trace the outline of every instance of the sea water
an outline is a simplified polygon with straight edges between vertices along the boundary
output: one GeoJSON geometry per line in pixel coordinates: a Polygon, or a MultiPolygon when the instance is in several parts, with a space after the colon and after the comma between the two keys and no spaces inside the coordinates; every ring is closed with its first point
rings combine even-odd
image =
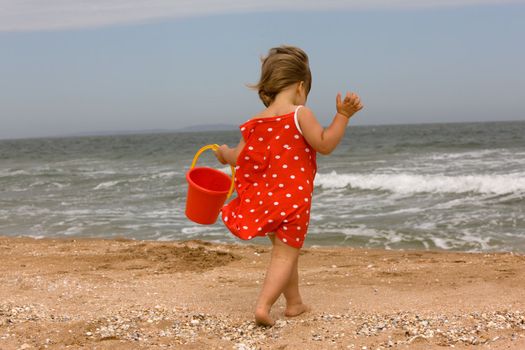
{"type": "MultiPolygon", "coordinates": [[[[525,252],[525,122],[499,122],[495,123],[472,123],[372,126],[351,126],[338,148],[329,156],[319,155],[309,230],[306,245],[352,246],[393,249],[438,249],[460,251],[506,251],[525,252]]],[[[240,135],[238,131],[215,132],[5,140],[0,140],[0,234],[12,236],[57,237],[126,237],[135,239],[164,240],[199,239],[222,242],[239,242],[225,229],[219,217],[215,225],[203,226],[189,221],[184,215],[187,186],[185,175],[198,148],[209,143],[237,145],[240,135]]],[[[219,164],[210,151],[199,159],[199,165],[216,167],[228,173],[229,168],[219,164]]],[[[256,238],[253,243],[264,243],[266,238],[256,238]]]]}

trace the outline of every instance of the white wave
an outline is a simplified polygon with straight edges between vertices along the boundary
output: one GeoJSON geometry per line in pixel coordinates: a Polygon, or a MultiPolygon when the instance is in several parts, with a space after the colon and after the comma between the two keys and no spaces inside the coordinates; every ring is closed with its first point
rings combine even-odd
{"type": "Polygon", "coordinates": [[[109,188],[114,186],[120,183],[120,181],[108,181],[110,182],[105,182],[101,183],[92,189],[96,190],[109,188]]]}
{"type": "MultiPolygon", "coordinates": [[[[158,209],[151,211],[142,213],[141,216],[142,218],[153,219],[157,220],[160,219],[170,219],[174,217],[180,216],[182,214],[177,212],[177,208],[167,208],[165,209],[158,209]]],[[[136,216],[137,215],[132,213],[132,217],[136,216]]]]}
{"type": "Polygon", "coordinates": [[[368,228],[363,225],[359,225],[358,227],[349,228],[345,228],[341,229],[341,233],[347,237],[345,238],[355,237],[353,236],[362,237],[375,237],[380,233],[374,229],[368,228]]]}
{"type": "Polygon", "coordinates": [[[8,177],[22,175],[30,175],[32,174],[24,170],[19,170],[9,169],[9,168],[4,170],[0,170],[0,177],[8,177]]]}
{"type": "Polygon", "coordinates": [[[342,188],[348,187],[369,190],[381,190],[404,194],[425,192],[438,193],[465,193],[469,192],[480,193],[504,194],[511,193],[525,193],[525,174],[499,175],[459,175],[455,176],[439,175],[420,175],[407,173],[391,174],[338,174],[334,171],[328,174],[322,174],[318,173],[315,179],[315,185],[325,189],[342,188]]]}
{"type": "Polygon", "coordinates": [[[28,188],[15,187],[11,187],[11,188],[6,189],[7,191],[16,192],[23,192],[28,191],[28,188]]]}
{"type": "Polygon", "coordinates": [[[417,223],[412,225],[413,228],[419,230],[425,231],[434,230],[436,229],[436,223],[432,222],[425,222],[421,223],[417,223]]]}
{"type": "MultiPolygon", "coordinates": [[[[347,216],[353,219],[372,218],[386,217],[401,214],[411,214],[420,213],[426,210],[423,208],[407,208],[403,209],[389,211],[387,210],[379,212],[371,211],[365,214],[351,214],[347,216]]],[[[338,213],[333,213],[339,218],[345,217],[342,215],[338,213]]],[[[364,205],[359,208],[364,209],[364,205]]],[[[373,208],[368,208],[371,209],[373,208]]]]}
{"type": "Polygon", "coordinates": [[[60,232],[60,234],[67,235],[75,235],[81,233],[84,229],[82,224],[78,226],[73,226],[64,231],[60,232]]]}
{"type": "Polygon", "coordinates": [[[441,249],[448,250],[454,247],[451,244],[450,240],[443,238],[433,236],[429,238],[432,240],[436,247],[440,248],[441,249]]]}
{"type": "Polygon", "coordinates": [[[65,187],[70,185],[68,184],[63,184],[55,182],[49,184],[52,185],[60,189],[65,187]]]}
{"type": "Polygon", "coordinates": [[[181,231],[183,234],[192,236],[193,235],[202,233],[206,233],[212,231],[214,231],[214,228],[212,227],[190,226],[192,227],[183,227],[181,231]]]}
{"type": "MultiPolygon", "coordinates": [[[[117,172],[112,170],[95,170],[89,169],[83,173],[84,176],[93,177],[95,177],[101,175],[113,175],[117,174],[117,172]]],[[[84,171],[84,169],[79,169],[82,171],[84,171]]]]}
{"type": "Polygon", "coordinates": [[[490,243],[490,242],[493,238],[489,236],[487,237],[481,237],[466,230],[461,238],[461,241],[465,243],[470,243],[477,247],[478,247],[483,251],[489,250],[491,248],[490,243]]]}
{"type": "Polygon", "coordinates": [[[466,159],[474,159],[483,158],[489,155],[501,155],[506,154],[504,155],[514,154],[505,149],[485,149],[483,150],[469,151],[465,152],[445,153],[434,153],[429,155],[428,158],[434,160],[447,160],[463,158],[466,159]]]}
{"type": "Polygon", "coordinates": [[[28,234],[30,235],[22,235],[18,237],[28,237],[39,240],[42,239],[43,239],[47,236],[43,235],[32,235],[28,234]]]}
{"type": "Polygon", "coordinates": [[[88,209],[73,209],[69,210],[64,210],[60,212],[64,215],[74,217],[74,219],[77,219],[77,216],[84,216],[92,214],[95,211],[88,209]]]}
{"type": "Polygon", "coordinates": [[[165,235],[157,238],[157,241],[170,241],[178,239],[180,239],[180,237],[174,234],[168,234],[170,235],[165,235]]]}
{"type": "Polygon", "coordinates": [[[157,174],[152,175],[151,177],[152,179],[156,179],[161,178],[159,179],[167,178],[171,178],[176,177],[176,176],[181,174],[180,172],[174,171],[170,171],[166,172],[161,172],[157,174]]]}
{"type": "Polygon", "coordinates": [[[22,205],[15,208],[14,208],[13,212],[23,217],[34,217],[42,215],[42,216],[46,216],[53,212],[49,209],[47,208],[37,207],[33,205],[22,205]]]}
{"type": "Polygon", "coordinates": [[[138,224],[128,224],[126,225],[119,225],[119,228],[121,228],[133,231],[138,231],[143,229],[147,229],[148,227],[148,225],[138,224]]]}

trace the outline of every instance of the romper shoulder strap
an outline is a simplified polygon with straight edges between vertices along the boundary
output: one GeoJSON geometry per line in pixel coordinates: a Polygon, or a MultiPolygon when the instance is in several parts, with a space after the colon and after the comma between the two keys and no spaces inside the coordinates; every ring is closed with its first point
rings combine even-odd
{"type": "Polygon", "coordinates": [[[298,110],[302,107],[304,106],[300,105],[296,107],[294,114],[294,121],[296,126],[298,130],[301,134],[301,135],[303,134],[298,122],[298,110]]]}

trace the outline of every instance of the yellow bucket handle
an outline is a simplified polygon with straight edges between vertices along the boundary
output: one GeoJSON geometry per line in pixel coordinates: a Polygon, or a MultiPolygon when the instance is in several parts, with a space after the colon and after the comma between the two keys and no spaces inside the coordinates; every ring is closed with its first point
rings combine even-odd
{"type": "MultiPolygon", "coordinates": [[[[219,149],[219,145],[217,144],[212,144],[204,146],[198,150],[193,159],[190,169],[193,169],[195,166],[199,156],[205,151],[209,149],[211,149],[215,151],[219,149]]],[[[227,196],[227,200],[230,197],[233,192],[234,187],[235,169],[234,167],[230,165],[232,173],[232,179],[230,188],[227,196]]]]}

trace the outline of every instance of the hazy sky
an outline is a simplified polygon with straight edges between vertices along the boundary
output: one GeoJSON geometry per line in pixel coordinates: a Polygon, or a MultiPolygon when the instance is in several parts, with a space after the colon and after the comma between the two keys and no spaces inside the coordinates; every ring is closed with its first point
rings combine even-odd
{"type": "Polygon", "coordinates": [[[88,0],[0,0],[0,138],[31,137],[102,131],[157,129],[171,130],[191,125],[212,123],[239,124],[263,108],[255,92],[244,85],[257,82],[260,70],[260,58],[270,47],[287,44],[300,46],[310,55],[313,85],[308,104],[323,124],[327,124],[335,112],[335,96],[338,91],[351,90],[360,95],[366,108],[351,122],[357,124],[424,123],[435,122],[525,120],[525,1],[467,0],[422,0],[290,1],[212,0],[196,1],[156,0],[152,1],[88,0]]]}

